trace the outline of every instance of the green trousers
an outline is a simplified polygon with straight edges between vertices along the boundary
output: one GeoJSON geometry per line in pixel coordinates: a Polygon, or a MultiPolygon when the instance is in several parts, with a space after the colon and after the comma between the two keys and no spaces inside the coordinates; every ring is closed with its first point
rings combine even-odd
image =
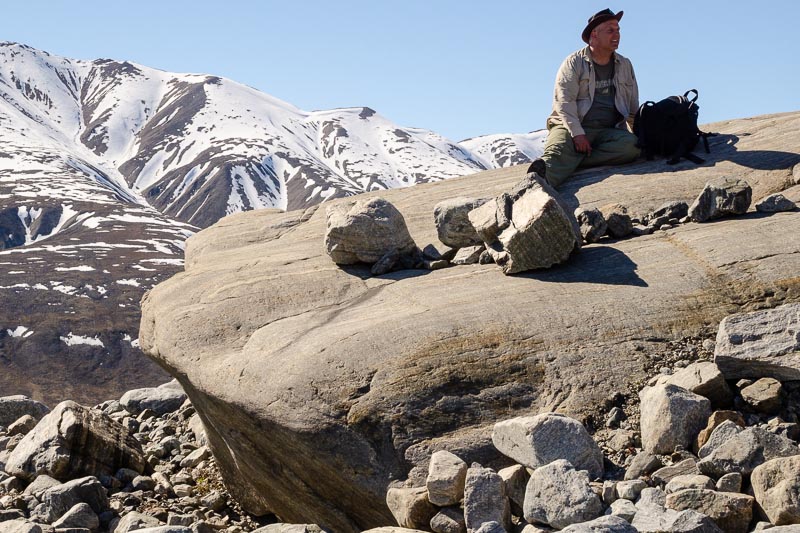
{"type": "Polygon", "coordinates": [[[604,165],[626,164],[633,161],[639,157],[640,149],[636,146],[637,137],[629,131],[617,128],[585,129],[586,135],[592,147],[591,156],[576,151],[571,134],[567,128],[561,125],[553,125],[549,130],[542,158],[546,164],[546,176],[551,185],[558,186],[568,179],[578,168],[583,168],[604,165]]]}

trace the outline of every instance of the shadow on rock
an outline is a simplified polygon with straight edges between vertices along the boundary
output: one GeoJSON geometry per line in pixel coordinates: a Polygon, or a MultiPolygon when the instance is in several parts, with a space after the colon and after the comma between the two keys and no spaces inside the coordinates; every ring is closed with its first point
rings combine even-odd
{"type": "Polygon", "coordinates": [[[590,246],[584,248],[567,263],[550,269],[546,271],[538,271],[528,272],[519,276],[547,282],[564,283],[592,283],[614,285],[626,285],[642,287],[648,287],[647,283],[636,273],[637,265],[623,252],[608,246],[590,246]]]}

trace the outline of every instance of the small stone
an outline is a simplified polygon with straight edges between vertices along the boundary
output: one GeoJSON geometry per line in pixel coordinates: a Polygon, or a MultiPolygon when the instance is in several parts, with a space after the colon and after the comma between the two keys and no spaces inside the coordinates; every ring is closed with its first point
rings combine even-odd
{"type": "Polygon", "coordinates": [[[434,219],[439,240],[446,245],[455,248],[461,248],[476,245],[482,242],[468,218],[469,212],[487,202],[488,198],[469,198],[459,197],[439,202],[434,208],[434,219]]]}
{"type": "Polygon", "coordinates": [[[584,241],[588,243],[594,243],[600,240],[606,233],[608,227],[605,219],[599,209],[594,208],[586,209],[579,207],[573,212],[577,221],[584,241]]]}
{"type": "Polygon", "coordinates": [[[744,214],[750,206],[752,195],[752,189],[745,181],[731,177],[721,177],[710,181],[706,184],[704,189],[690,207],[688,215],[693,221],[702,222],[727,216],[744,214]]]}
{"type": "Polygon", "coordinates": [[[485,245],[482,244],[460,248],[457,252],[451,263],[455,265],[463,265],[478,264],[481,255],[485,249],[485,245]]]}
{"type": "Polygon", "coordinates": [[[641,492],[647,485],[643,480],[631,480],[629,481],[622,481],[617,483],[616,488],[617,494],[619,498],[633,501],[637,500],[641,492]]]}
{"type": "Polygon", "coordinates": [[[716,488],[716,486],[713,480],[706,475],[680,475],[673,478],[665,485],[665,492],[669,494],[687,489],[707,489],[712,490],[716,488]]]}
{"type": "Polygon", "coordinates": [[[504,482],[506,495],[509,499],[512,505],[512,509],[516,509],[518,515],[521,515],[524,502],[524,498],[529,475],[526,469],[521,465],[515,465],[499,470],[498,474],[504,482]]]}
{"type": "Polygon", "coordinates": [[[26,434],[35,427],[37,423],[37,419],[27,413],[8,426],[6,432],[8,436],[22,435],[26,434]]]}
{"type": "Polygon", "coordinates": [[[606,221],[607,225],[607,233],[612,237],[616,239],[627,237],[633,231],[633,224],[626,206],[619,204],[609,204],[599,208],[606,221]]]}
{"type": "Polygon", "coordinates": [[[435,533],[466,533],[466,526],[463,511],[457,507],[447,507],[440,510],[430,521],[430,528],[435,533]]]}
{"type": "MultiPolygon", "coordinates": [[[[621,516],[612,516],[605,516],[586,522],[569,526],[563,529],[562,532],[569,533],[637,533],[637,530],[621,516]]],[[[527,533],[524,529],[522,533],[527,533]]]]}
{"type": "Polygon", "coordinates": [[[797,209],[797,205],[792,201],[788,199],[781,193],[774,193],[758,201],[755,205],[756,211],[764,213],[770,213],[790,211],[797,209]]]}
{"type": "Polygon", "coordinates": [[[436,515],[437,511],[428,499],[427,491],[426,487],[410,488],[400,487],[402,488],[390,488],[387,493],[387,504],[399,526],[414,529],[420,529],[428,527],[432,518],[436,515]]]}
{"type": "Polygon", "coordinates": [[[602,486],[601,497],[604,504],[609,505],[618,499],[616,488],[616,482],[611,480],[605,480],[602,486]]]}
{"type": "Polygon", "coordinates": [[[613,407],[609,412],[608,416],[606,420],[606,427],[611,428],[619,427],[619,424],[627,417],[622,409],[618,407],[613,407]]]}
{"type": "Polygon", "coordinates": [[[719,478],[716,484],[716,490],[723,492],[734,492],[736,493],[741,492],[742,484],[742,474],[737,472],[736,472],[726,474],[719,478]]]}
{"type": "Polygon", "coordinates": [[[149,491],[154,489],[156,485],[154,479],[148,476],[136,476],[131,482],[132,488],[135,490],[149,491]]]}
{"type": "Polygon", "coordinates": [[[637,479],[650,474],[664,466],[661,459],[654,455],[646,451],[642,451],[636,455],[631,463],[628,467],[625,474],[624,479],[629,480],[637,479]]]}
{"type": "Polygon", "coordinates": [[[100,527],[100,522],[97,515],[87,503],[78,503],[71,508],[62,516],[58,520],[53,523],[53,527],[57,529],[76,528],[84,528],[88,530],[94,530],[100,527]]]}
{"type": "Polygon", "coordinates": [[[457,504],[463,496],[465,480],[468,467],[466,463],[457,456],[445,450],[435,452],[431,457],[426,484],[429,500],[432,504],[442,507],[457,504]]]}
{"type": "Polygon", "coordinates": [[[608,514],[622,518],[628,522],[632,521],[637,511],[637,509],[633,501],[626,499],[618,499],[611,504],[607,512],[608,514]]]}
{"type": "Polygon", "coordinates": [[[725,420],[718,425],[711,433],[705,444],[699,449],[698,454],[699,458],[704,458],[710,455],[718,448],[742,431],[742,427],[732,420],[725,420]]]}
{"type": "MultiPolygon", "coordinates": [[[[724,410],[722,411],[714,411],[709,418],[706,428],[700,431],[696,440],[695,449],[699,451],[707,442],[714,430],[725,421],[732,421],[742,428],[746,425],[740,413],[736,411],[724,410]]],[[[704,455],[700,455],[702,458],[704,455]]]]}
{"type": "Polygon", "coordinates": [[[758,380],[754,383],[744,388],[740,392],[743,400],[753,409],[758,412],[768,414],[773,414],[779,412],[783,405],[783,389],[781,384],[777,379],[766,377],[758,380]]]}
{"type": "Polygon", "coordinates": [[[690,458],[673,465],[664,467],[656,471],[652,475],[653,481],[661,485],[665,485],[675,477],[683,475],[693,475],[700,474],[696,460],[690,458]]]}

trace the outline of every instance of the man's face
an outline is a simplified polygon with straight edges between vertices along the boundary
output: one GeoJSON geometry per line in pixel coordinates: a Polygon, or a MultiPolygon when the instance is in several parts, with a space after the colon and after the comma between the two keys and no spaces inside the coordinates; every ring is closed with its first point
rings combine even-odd
{"type": "Polygon", "coordinates": [[[618,48],[620,40],[620,29],[618,21],[614,20],[610,20],[598,25],[592,32],[590,41],[593,48],[600,50],[612,52],[618,48]]]}

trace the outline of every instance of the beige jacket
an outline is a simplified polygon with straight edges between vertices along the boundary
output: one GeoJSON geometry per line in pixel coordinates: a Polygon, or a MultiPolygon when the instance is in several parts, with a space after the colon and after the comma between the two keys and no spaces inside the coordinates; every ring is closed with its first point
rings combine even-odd
{"type": "MultiPolygon", "coordinates": [[[[547,122],[548,127],[563,123],[573,137],[586,133],[580,123],[591,107],[593,101],[595,88],[595,75],[589,47],[588,46],[567,57],[562,64],[557,75],[554,92],[553,111],[547,122]]],[[[632,131],[633,119],[639,107],[638,87],[631,61],[615,52],[615,73],[613,82],[616,89],[615,106],[624,118],[615,126],[624,129],[627,122],[628,128],[632,131]]]]}

